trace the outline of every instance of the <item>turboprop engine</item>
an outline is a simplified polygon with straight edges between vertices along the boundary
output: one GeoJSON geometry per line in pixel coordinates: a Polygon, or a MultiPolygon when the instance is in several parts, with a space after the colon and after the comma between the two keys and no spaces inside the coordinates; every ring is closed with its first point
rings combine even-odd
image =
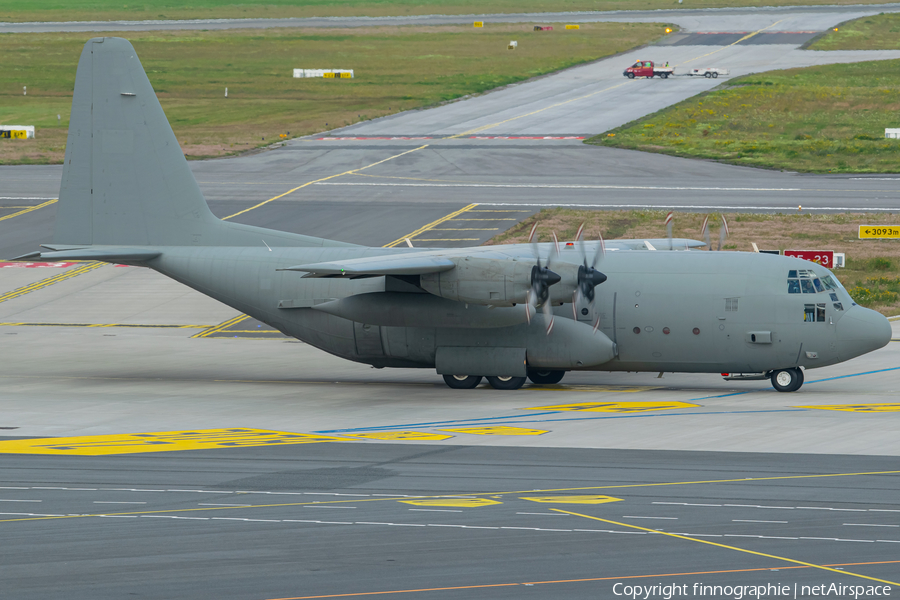
{"type": "Polygon", "coordinates": [[[548,267],[517,259],[501,260],[486,258],[465,257],[457,260],[455,268],[442,272],[422,274],[420,278],[420,286],[429,293],[446,299],[465,303],[503,307],[527,303],[536,278],[545,277],[548,291],[547,301],[553,305],[571,301],[578,284],[578,265],[567,263],[555,263],[551,272],[548,267]]]}

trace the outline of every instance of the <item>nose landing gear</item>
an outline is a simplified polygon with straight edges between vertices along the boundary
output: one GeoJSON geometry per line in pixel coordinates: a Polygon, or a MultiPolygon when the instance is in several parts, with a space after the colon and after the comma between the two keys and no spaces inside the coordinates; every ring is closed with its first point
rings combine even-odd
{"type": "Polygon", "coordinates": [[[793,392],[798,390],[802,385],[804,381],[803,371],[798,367],[793,368],[773,370],[770,376],[772,384],[775,390],[781,392],[793,392]]]}

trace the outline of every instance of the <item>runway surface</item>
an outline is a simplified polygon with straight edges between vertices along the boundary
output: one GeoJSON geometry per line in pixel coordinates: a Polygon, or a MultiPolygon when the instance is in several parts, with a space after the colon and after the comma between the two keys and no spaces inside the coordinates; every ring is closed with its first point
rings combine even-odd
{"type": "Polygon", "coordinates": [[[3,585],[21,599],[153,598],[246,599],[349,597],[426,598],[612,598],[622,585],[788,585],[879,585],[895,589],[900,555],[897,461],[870,457],[649,452],[405,445],[304,444],[262,448],[237,448],[170,454],[78,457],[26,456],[2,466],[3,585]]]}
{"type": "MultiPolygon", "coordinates": [[[[88,263],[0,264],[0,532],[0,567],[5,591],[19,598],[214,598],[257,599],[327,597],[478,598],[615,598],[614,585],[900,584],[898,395],[900,343],[826,370],[810,370],[799,393],[777,394],[767,382],[726,382],[716,375],[569,373],[560,386],[530,386],[515,393],[449,390],[431,370],[376,370],[330,357],[146,269],[88,263]]],[[[579,140],[719,84],[704,79],[624,80],[622,56],[428,111],[413,112],[303,139],[259,154],[190,164],[214,214],[230,220],[369,245],[476,246],[545,206],[608,208],[652,207],[696,211],[899,211],[898,176],[809,176],[588,146],[579,140]]],[[[821,28],[874,8],[680,13],[693,21],[691,46],[672,38],[652,51],[699,67],[712,60],[738,74],[803,63],[869,59],[873,55],[801,52],[799,36],[787,44],[745,43],[769,34],[784,42],[782,24],[734,44],[787,14],[821,28]],[[702,35],[731,31],[716,47],[702,35]],[[731,30],[713,26],[723,14],[733,19],[731,30]]],[[[30,252],[51,239],[61,166],[0,167],[0,259],[30,252]]],[[[658,20],[659,13],[618,17],[658,20]]]]}

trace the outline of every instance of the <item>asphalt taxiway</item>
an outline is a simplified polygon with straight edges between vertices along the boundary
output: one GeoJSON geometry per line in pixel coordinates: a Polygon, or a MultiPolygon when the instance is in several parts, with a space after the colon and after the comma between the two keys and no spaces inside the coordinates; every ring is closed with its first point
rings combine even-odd
{"type": "MultiPolygon", "coordinates": [[[[899,551],[898,341],[869,355],[823,370],[810,370],[800,392],[779,395],[765,382],[724,382],[717,375],[570,373],[560,386],[529,386],[515,393],[449,390],[428,370],[376,370],[330,357],[146,269],[85,263],[0,265],[0,530],[0,570],[6,591],[18,598],[281,598],[395,596],[407,598],[612,598],[615,583],[801,584],[828,583],[898,586],[899,551]]],[[[897,177],[803,176],[583,145],[579,138],[714,85],[704,80],[625,81],[617,58],[429,111],[408,113],[301,140],[256,155],[190,163],[215,215],[236,221],[371,245],[466,246],[479,244],[544,206],[566,204],[589,207],[675,207],[684,210],[900,210],[897,177]]],[[[32,251],[51,238],[61,167],[0,167],[0,259],[32,251]]],[[[775,68],[780,53],[803,53],[791,44],[722,45],[716,54],[742,72],[775,68]]],[[[718,47],[674,42],[653,51],[691,59],[718,47]]],[[[745,11],[731,15],[756,31],[777,19],[763,10],[764,23],[745,11]]],[[[838,11],[795,10],[830,27],[838,11]]]]}

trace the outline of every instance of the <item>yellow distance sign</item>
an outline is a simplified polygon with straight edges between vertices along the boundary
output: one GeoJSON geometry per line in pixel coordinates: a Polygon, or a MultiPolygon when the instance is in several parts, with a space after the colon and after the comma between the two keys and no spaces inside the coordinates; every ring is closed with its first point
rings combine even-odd
{"type": "Polygon", "coordinates": [[[364,439],[391,440],[395,441],[400,440],[443,440],[452,438],[453,436],[426,432],[412,431],[386,431],[382,432],[357,433],[353,434],[343,434],[349,437],[364,439]]]}
{"type": "Polygon", "coordinates": [[[549,432],[546,430],[539,430],[523,428],[502,426],[488,426],[484,427],[461,428],[453,429],[442,429],[442,431],[480,435],[541,435],[549,432]]]}
{"type": "Polygon", "coordinates": [[[621,501],[623,499],[603,495],[575,495],[571,496],[549,496],[523,497],[520,499],[541,503],[568,504],[600,504],[621,501]]]}
{"type": "Polygon", "coordinates": [[[409,500],[401,500],[400,502],[417,506],[434,507],[456,507],[460,508],[469,507],[477,507],[501,504],[503,502],[482,498],[448,498],[444,499],[431,499],[409,500]]]}
{"type": "Polygon", "coordinates": [[[484,22],[482,21],[475,21],[472,25],[476,28],[483,28],[484,24],[484,22]]]}
{"type": "Polygon", "coordinates": [[[900,226],[868,225],[859,225],[859,239],[900,239],[900,226]]]}
{"type": "Polygon", "coordinates": [[[241,428],[194,430],[113,435],[26,439],[6,441],[0,441],[0,454],[27,454],[82,455],[90,456],[205,449],[281,445],[345,441],[353,441],[348,438],[241,428]]]}
{"type": "Polygon", "coordinates": [[[565,28],[567,30],[576,30],[580,29],[580,25],[576,24],[568,24],[570,25],[566,25],[565,28]]]}
{"type": "Polygon", "coordinates": [[[699,407],[699,405],[675,401],[667,402],[603,402],[579,403],[532,407],[527,408],[524,410],[576,411],[585,412],[630,413],[664,410],[672,410],[699,407]]]}
{"type": "Polygon", "coordinates": [[[816,405],[798,406],[795,408],[801,408],[838,411],[870,413],[900,412],[900,403],[882,403],[880,404],[858,404],[836,405],[816,405]]]}

